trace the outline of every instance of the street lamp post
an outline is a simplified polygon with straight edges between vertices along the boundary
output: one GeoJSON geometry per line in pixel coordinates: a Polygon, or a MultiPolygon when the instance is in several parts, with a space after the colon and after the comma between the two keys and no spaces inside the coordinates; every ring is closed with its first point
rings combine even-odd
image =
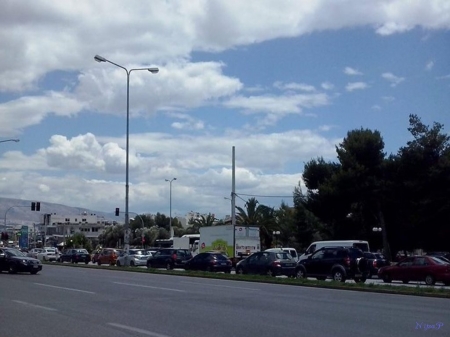
{"type": "Polygon", "coordinates": [[[172,239],[174,235],[172,227],[172,214],[171,216],[172,208],[172,182],[175,180],[177,180],[177,178],[174,178],[170,180],[169,179],[165,179],[166,182],[169,182],[170,186],[170,192],[169,196],[170,202],[169,217],[169,228],[170,236],[172,239]]]}
{"type": "Polygon", "coordinates": [[[125,251],[127,254],[129,251],[129,87],[130,75],[132,71],[146,70],[154,74],[159,72],[159,69],[155,67],[151,68],[134,68],[129,70],[126,68],[103,57],[95,54],[94,60],[98,62],[107,62],[116,66],[126,71],[127,77],[127,93],[126,116],[126,178],[125,201],[125,226],[124,224],[125,235],[124,239],[125,251]]]}

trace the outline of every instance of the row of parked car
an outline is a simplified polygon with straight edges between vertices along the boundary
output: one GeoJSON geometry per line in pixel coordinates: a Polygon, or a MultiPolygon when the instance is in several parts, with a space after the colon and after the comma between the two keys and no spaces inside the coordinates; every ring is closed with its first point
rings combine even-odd
{"type": "MultiPolygon", "coordinates": [[[[299,278],[313,277],[323,281],[328,278],[342,282],[352,278],[355,282],[364,282],[369,278],[377,276],[387,283],[397,280],[407,283],[411,281],[423,281],[430,286],[441,281],[445,286],[450,286],[450,253],[444,252],[438,252],[430,253],[426,256],[409,256],[394,265],[380,253],[364,252],[357,248],[351,247],[322,247],[306,258],[300,261],[292,255],[290,248],[277,248],[255,253],[237,263],[236,268],[236,274],[258,274],[274,276],[282,275],[299,278]]],[[[100,265],[104,264],[122,266],[126,265],[135,266],[147,266],[147,268],[164,268],[168,270],[176,268],[205,271],[231,273],[233,266],[231,260],[219,251],[213,251],[201,253],[193,257],[189,250],[169,248],[154,250],[130,249],[128,256],[121,250],[113,248],[105,248],[96,252],[91,256],[86,249],[68,249],[59,255],[50,248],[45,248],[38,251],[30,251],[27,255],[46,261],[55,261],[87,264],[91,262],[100,265]]]]}

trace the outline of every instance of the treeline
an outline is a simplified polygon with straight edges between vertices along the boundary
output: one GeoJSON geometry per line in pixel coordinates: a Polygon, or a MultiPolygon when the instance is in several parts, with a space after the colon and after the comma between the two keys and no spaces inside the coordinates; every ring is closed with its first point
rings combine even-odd
{"type": "Polygon", "coordinates": [[[312,239],[312,234],[318,230],[322,236],[338,239],[367,239],[377,243],[377,237],[382,240],[382,245],[385,253],[390,255],[391,251],[419,249],[429,250],[449,250],[450,228],[450,137],[443,132],[443,125],[435,122],[432,127],[423,124],[417,115],[410,115],[408,128],[413,138],[395,154],[387,156],[384,152],[384,142],[379,132],[366,129],[353,130],[349,132],[341,144],[336,147],[338,162],[326,162],[321,158],[314,159],[306,163],[303,177],[308,192],[304,195],[297,193],[296,208],[312,212],[320,221],[320,227],[304,225],[306,241],[312,239]],[[381,232],[374,232],[372,228],[381,228],[381,232]]]}

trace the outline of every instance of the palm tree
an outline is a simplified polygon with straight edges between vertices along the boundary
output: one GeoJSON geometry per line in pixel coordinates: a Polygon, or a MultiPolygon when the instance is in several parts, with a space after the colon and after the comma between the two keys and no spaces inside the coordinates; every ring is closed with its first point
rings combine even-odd
{"type": "Polygon", "coordinates": [[[207,227],[215,225],[216,224],[217,220],[210,212],[206,217],[202,215],[202,216],[199,217],[201,218],[191,219],[190,224],[190,226],[187,231],[190,234],[198,234],[201,227],[207,227]]]}
{"type": "Polygon", "coordinates": [[[272,231],[276,226],[275,217],[275,213],[274,209],[264,205],[259,204],[256,198],[250,198],[245,205],[246,210],[240,207],[236,207],[238,213],[236,218],[237,224],[245,226],[258,226],[260,229],[261,247],[265,247],[267,248],[271,246],[272,238],[272,231]]]}

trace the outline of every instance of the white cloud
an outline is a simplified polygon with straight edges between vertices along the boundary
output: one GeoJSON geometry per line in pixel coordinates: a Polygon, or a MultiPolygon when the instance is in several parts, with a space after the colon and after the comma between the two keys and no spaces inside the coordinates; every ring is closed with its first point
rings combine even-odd
{"type": "Polygon", "coordinates": [[[205,128],[205,125],[203,121],[199,120],[196,119],[187,114],[179,113],[168,113],[168,116],[179,119],[183,120],[183,122],[173,122],[171,125],[173,128],[181,130],[183,129],[188,130],[201,130],[205,128]]]}
{"type": "Polygon", "coordinates": [[[382,99],[386,102],[391,102],[395,100],[395,97],[391,96],[383,96],[382,99]]]}
{"type": "Polygon", "coordinates": [[[321,85],[321,87],[325,90],[330,90],[334,89],[334,85],[332,83],[328,82],[323,82],[321,85]]]}
{"type": "Polygon", "coordinates": [[[344,70],[344,73],[347,75],[354,76],[359,75],[363,75],[363,73],[355,69],[350,67],[346,67],[344,70]]]}
{"type": "Polygon", "coordinates": [[[52,71],[79,71],[84,72],[100,66],[93,61],[94,54],[99,54],[125,66],[133,64],[163,65],[181,60],[188,60],[192,51],[220,51],[235,47],[258,43],[278,38],[299,36],[319,31],[372,26],[378,34],[385,35],[404,32],[419,27],[429,30],[450,28],[448,0],[416,0],[413,5],[408,1],[368,1],[352,0],[345,2],[345,12],[340,1],[311,0],[300,6],[296,0],[284,2],[281,7],[270,1],[211,1],[193,0],[188,2],[170,1],[143,2],[134,0],[132,5],[124,5],[123,1],[115,0],[108,1],[108,7],[102,2],[86,2],[82,4],[77,0],[57,1],[44,0],[37,3],[25,3],[13,1],[3,4],[0,15],[2,42],[0,76],[9,80],[0,82],[0,91],[21,91],[36,88],[39,80],[52,71]]]}
{"type": "Polygon", "coordinates": [[[373,105],[371,108],[372,110],[379,111],[382,109],[379,105],[373,105]]]}
{"type": "Polygon", "coordinates": [[[303,91],[308,92],[312,92],[316,91],[315,87],[314,86],[302,83],[295,83],[293,82],[289,83],[285,83],[278,81],[273,84],[275,88],[277,88],[281,90],[303,91]]]}
{"type": "Polygon", "coordinates": [[[425,69],[429,71],[430,70],[434,67],[434,62],[432,61],[430,61],[426,64],[425,69]]]}
{"type": "Polygon", "coordinates": [[[268,114],[270,122],[263,123],[270,126],[282,117],[289,114],[302,114],[304,108],[310,109],[311,108],[327,105],[330,103],[330,98],[325,93],[314,93],[312,94],[303,94],[283,95],[277,96],[271,95],[249,96],[251,97],[238,96],[232,97],[223,104],[227,107],[234,109],[241,109],[246,114],[268,114]]]}
{"type": "Polygon", "coordinates": [[[366,82],[351,82],[346,85],[346,90],[350,92],[354,91],[355,90],[361,90],[365,89],[369,87],[366,82]]]}
{"type": "Polygon", "coordinates": [[[443,80],[450,79],[450,74],[442,76],[436,78],[436,79],[441,80],[443,80]]]}
{"type": "Polygon", "coordinates": [[[405,78],[396,76],[393,74],[389,72],[385,73],[384,73],[380,76],[386,80],[391,83],[391,87],[395,87],[396,86],[405,80],[405,78]]]}

